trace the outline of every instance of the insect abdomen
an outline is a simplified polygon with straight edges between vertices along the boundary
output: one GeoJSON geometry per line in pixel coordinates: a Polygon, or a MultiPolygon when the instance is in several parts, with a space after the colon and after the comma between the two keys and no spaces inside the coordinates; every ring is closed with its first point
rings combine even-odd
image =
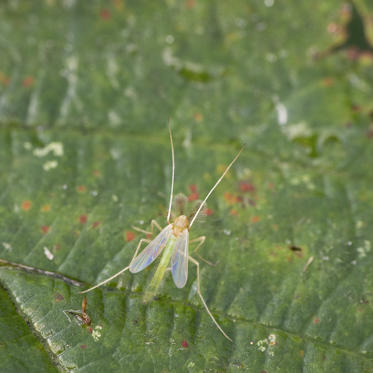
{"type": "Polygon", "coordinates": [[[146,303],[150,301],[156,294],[159,287],[169,264],[172,256],[175,244],[176,238],[172,233],[171,236],[163,251],[162,256],[155,273],[151,281],[146,290],[143,298],[143,302],[146,303]]]}

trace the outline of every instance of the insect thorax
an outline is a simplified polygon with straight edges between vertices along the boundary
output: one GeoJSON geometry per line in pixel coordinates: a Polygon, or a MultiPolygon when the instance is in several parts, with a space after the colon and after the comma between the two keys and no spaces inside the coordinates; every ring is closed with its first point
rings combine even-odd
{"type": "Polygon", "coordinates": [[[184,215],[181,215],[177,217],[172,224],[173,235],[177,236],[183,232],[184,230],[189,228],[189,222],[188,218],[184,215]]]}

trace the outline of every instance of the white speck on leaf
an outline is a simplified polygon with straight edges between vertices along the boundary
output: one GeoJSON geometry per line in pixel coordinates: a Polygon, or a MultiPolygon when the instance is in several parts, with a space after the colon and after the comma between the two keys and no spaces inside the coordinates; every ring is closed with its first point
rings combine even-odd
{"type": "Polygon", "coordinates": [[[12,251],[13,249],[11,245],[12,244],[6,243],[8,242],[3,242],[2,244],[5,249],[9,251],[12,251]]]}
{"type": "Polygon", "coordinates": [[[54,256],[50,250],[49,251],[48,247],[44,247],[44,249],[43,247],[44,253],[47,258],[47,259],[52,260],[53,260],[54,256]]]}
{"type": "Polygon", "coordinates": [[[59,157],[63,156],[64,152],[63,145],[61,142],[51,142],[43,148],[35,148],[33,152],[34,155],[38,157],[43,157],[50,153],[51,151],[55,156],[59,157]]]}
{"type": "Polygon", "coordinates": [[[58,162],[54,160],[52,161],[48,161],[43,164],[43,169],[46,171],[48,171],[57,167],[58,166],[58,162]]]}
{"type": "Polygon", "coordinates": [[[102,336],[101,331],[104,328],[100,325],[97,325],[92,332],[92,336],[95,341],[98,341],[101,337],[102,336]]]}

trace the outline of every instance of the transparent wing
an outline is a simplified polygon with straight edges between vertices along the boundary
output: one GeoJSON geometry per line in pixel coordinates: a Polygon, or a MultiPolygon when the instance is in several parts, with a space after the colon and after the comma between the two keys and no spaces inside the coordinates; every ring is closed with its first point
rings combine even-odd
{"type": "Polygon", "coordinates": [[[171,259],[171,269],[173,278],[175,285],[179,288],[183,288],[186,284],[188,273],[188,250],[189,232],[186,228],[179,236],[176,241],[173,255],[171,259]]]}
{"type": "Polygon", "coordinates": [[[168,242],[172,229],[172,225],[170,224],[163,229],[144,249],[141,253],[134,258],[130,264],[129,269],[131,273],[136,273],[141,271],[152,263],[159,255],[168,242]]]}

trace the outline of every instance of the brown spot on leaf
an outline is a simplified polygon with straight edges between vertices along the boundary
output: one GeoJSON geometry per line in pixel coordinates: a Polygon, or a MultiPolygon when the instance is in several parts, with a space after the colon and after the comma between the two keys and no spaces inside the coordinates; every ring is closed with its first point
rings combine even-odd
{"type": "Polygon", "coordinates": [[[291,246],[288,246],[290,250],[297,252],[303,251],[302,250],[302,248],[298,246],[293,245],[289,245],[291,246]]]}
{"type": "Polygon", "coordinates": [[[194,118],[197,123],[201,122],[203,119],[203,115],[201,113],[197,112],[195,113],[194,114],[194,118]]]}
{"type": "Polygon", "coordinates": [[[333,78],[329,77],[327,77],[322,80],[322,84],[326,87],[329,87],[333,85],[334,83],[334,82],[333,78]]]}
{"type": "Polygon", "coordinates": [[[238,215],[238,211],[236,209],[232,209],[230,212],[231,215],[236,216],[238,215]]]}
{"type": "Polygon", "coordinates": [[[104,8],[100,10],[100,18],[104,20],[109,20],[111,18],[111,14],[109,10],[105,8],[104,8]]]}
{"type": "Polygon", "coordinates": [[[4,86],[8,85],[10,82],[10,78],[6,76],[3,72],[0,71],[0,83],[4,86]]]}
{"type": "Polygon", "coordinates": [[[22,83],[23,87],[29,87],[33,85],[35,81],[35,79],[31,76],[27,76],[23,81],[22,83]]]}
{"type": "Polygon", "coordinates": [[[228,192],[224,193],[224,198],[228,205],[236,203],[237,199],[236,201],[236,196],[228,192]]]}
{"type": "Polygon", "coordinates": [[[186,3],[186,7],[189,9],[191,9],[195,7],[196,1],[194,0],[187,0],[186,3]]]}
{"type": "Polygon", "coordinates": [[[42,206],[41,211],[44,212],[49,212],[51,208],[51,205],[50,204],[46,204],[42,206]]]}
{"type": "Polygon", "coordinates": [[[81,186],[77,186],[77,191],[80,193],[85,193],[86,191],[86,187],[83,185],[79,185],[81,186]]]}
{"type": "Polygon", "coordinates": [[[64,300],[64,297],[61,295],[63,294],[57,293],[55,297],[55,299],[58,303],[59,302],[64,300]]]}

